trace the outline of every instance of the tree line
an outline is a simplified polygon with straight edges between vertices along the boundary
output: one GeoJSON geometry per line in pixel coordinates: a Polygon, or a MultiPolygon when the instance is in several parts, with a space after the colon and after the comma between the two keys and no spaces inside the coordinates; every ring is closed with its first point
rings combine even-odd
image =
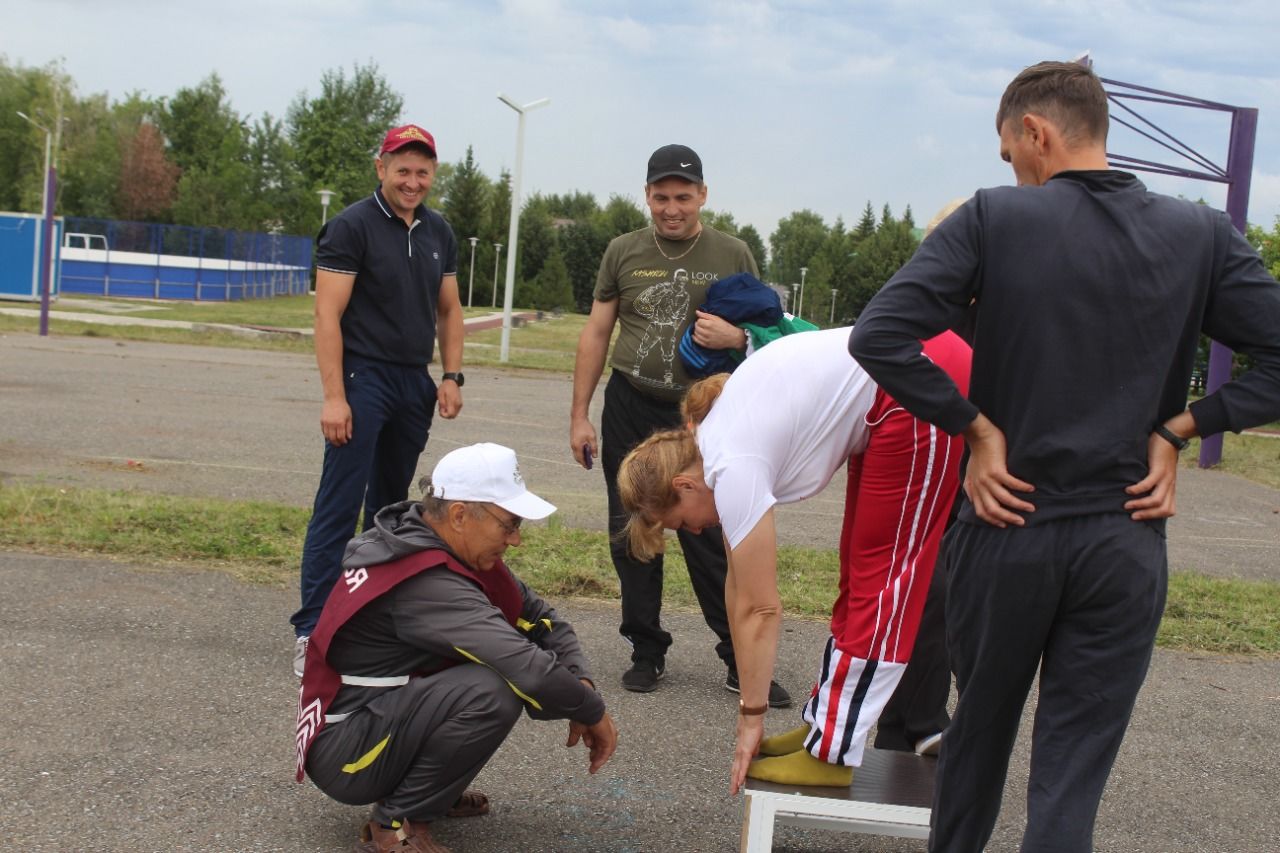
{"type": "Polygon", "coordinates": [[[51,130],[60,124],[58,211],[62,215],[195,225],[292,234],[314,234],[323,216],[317,193],[322,187],[335,191],[335,211],[366,194],[373,183],[371,158],[384,133],[400,115],[403,101],[372,65],[324,72],[317,95],[298,94],[282,119],[267,113],[252,121],[234,110],[218,74],[211,74],[195,86],[179,88],[172,96],[150,97],[134,92],[112,103],[104,92],[77,97],[74,82],[57,63],[38,69],[14,65],[0,56],[0,209],[39,210],[43,183],[44,134],[17,115],[20,110],[51,130]]]}
{"type": "MultiPolygon", "coordinates": [[[[703,208],[703,223],[743,240],[752,252],[763,279],[782,286],[788,295],[788,309],[822,325],[850,323],[884,282],[910,257],[919,242],[910,207],[897,219],[886,204],[878,216],[868,201],[856,227],[847,230],[839,217],[829,227],[820,215],[805,209],[780,220],[767,245],[752,224],[739,224],[730,212],[703,208]]],[[[615,194],[602,206],[591,193],[574,192],[565,194],[534,194],[525,202],[520,215],[517,291],[519,304],[537,308],[589,312],[599,263],[610,239],[646,226],[650,220],[640,201],[615,194]]],[[[473,289],[474,305],[494,304],[495,243],[505,243],[510,205],[509,177],[505,173],[495,182],[481,172],[469,147],[465,157],[443,177],[443,186],[433,194],[460,241],[459,282],[464,303],[473,289]],[[469,236],[478,236],[474,283],[470,277],[469,236]]],[[[496,271],[500,297],[505,265],[496,271]]]]}
{"type": "MultiPolygon", "coordinates": [[[[77,96],[74,82],[57,63],[35,69],[0,59],[0,210],[40,210],[45,135],[16,114],[20,110],[51,129],[61,121],[57,213],[64,215],[314,235],[321,224],[320,188],[333,191],[329,215],[369,193],[375,182],[371,160],[387,128],[401,122],[403,99],[372,64],[323,72],[316,93],[300,92],[280,118],[267,114],[251,119],[236,112],[217,73],[167,96],[149,97],[136,92],[111,102],[105,93],[77,96]]],[[[852,228],[839,217],[830,225],[810,209],[795,211],[780,221],[766,242],[753,225],[737,223],[731,212],[705,209],[702,221],[747,242],[765,279],[790,291],[789,308],[820,324],[851,322],[881,285],[912,255],[919,237],[909,205],[899,219],[885,204],[878,214],[869,200],[852,228]]],[[[589,311],[597,266],[609,239],[649,223],[642,199],[615,195],[602,203],[588,193],[532,194],[521,207],[516,302],[538,308],[589,311]]],[[[510,174],[485,175],[469,146],[460,161],[441,164],[429,202],[448,218],[459,241],[459,282],[463,297],[477,305],[494,304],[501,295],[511,200],[510,174]]],[[[1249,235],[1275,272],[1280,272],[1280,222],[1271,233],[1251,225],[1249,235]]]]}
{"type": "MultiPolygon", "coordinates": [[[[60,125],[58,152],[59,182],[54,210],[61,215],[313,235],[321,224],[320,188],[333,191],[330,215],[366,195],[375,182],[370,161],[387,128],[400,122],[403,100],[373,64],[324,71],[317,92],[297,94],[282,118],[266,113],[253,120],[236,112],[217,73],[167,96],[153,97],[134,92],[112,102],[105,93],[77,95],[74,82],[57,63],[34,69],[0,59],[0,209],[39,211],[43,184],[44,134],[17,115],[20,110],[49,128],[60,125]]],[[[857,226],[847,231],[839,218],[829,227],[811,210],[798,211],[780,222],[767,244],[753,225],[737,223],[729,211],[703,210],[704,222],[746,241],[765,279],[785,285],[801,283],[800,267],[806,267],[804,315],[819,321],[853,319],[868,297],[915,249],[910,210],[897,221],[886,206],[877,219],[869,201],[857,226]]],[[[522,205],[517,280],[518,303],[540,308],[589,311],[598,262],[609,239],[648,224],[642,199],[615,195],[602,204],[587,192],[532,196],[522,205]]],[[[448,218],[459,240],[459,285],[475,305],[496,303],[495,278],[501,291],[506,266],[496,244],[506,244],[511,203],[510,174],[485,175],[469,148],[457,163],[442,163],[429,202],[448,218]]]]}

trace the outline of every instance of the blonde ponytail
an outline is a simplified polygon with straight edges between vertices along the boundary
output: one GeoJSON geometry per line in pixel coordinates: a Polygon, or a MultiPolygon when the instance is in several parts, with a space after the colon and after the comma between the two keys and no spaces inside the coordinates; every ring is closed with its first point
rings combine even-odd
{"type": "Polygon", "coordinates": [[[678,496],[672,484],[673,477],[701,464],[701,456],[692,433],[684,428],[654,433],[631,450],[622,461],[618,472],[617,485],[621,503],[628,516],[626,525],[619,535],[635,558],[646,561],[663,552],[664,536],[661,516],[678,503],[678,496]]]}
{"type": "Polygon", "coordinates": [[[730,373],[718,373],[695,382],[687,391],[681,403],[681,418],[687,425],[694,426],[701,424],[722,392],[726,381],[730,378],[730,373]]]}

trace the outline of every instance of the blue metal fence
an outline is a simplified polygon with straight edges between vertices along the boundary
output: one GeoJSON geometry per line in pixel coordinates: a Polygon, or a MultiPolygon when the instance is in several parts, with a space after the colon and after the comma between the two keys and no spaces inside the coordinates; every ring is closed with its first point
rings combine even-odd
{"type": "MultiPolygon", "coordinates": [[[[40,300],[42,279],[40,273],[42,260],[43,218],[40,214],[2,212],[0,216],[0,299],[40,300]]],[[[64,227],[62,217],[54,219],[53,279],[51,283],[51,296],[56,297],[59,291],[57,256],[56,246],[64,227]]]]}
{"type": "Polygon", "coordinates": [[[67,217],[62,249],[62,292],[104,296],[225,301],[302,294],[310,289],[312,241],[306,237],[185,226],[67,217]]]}

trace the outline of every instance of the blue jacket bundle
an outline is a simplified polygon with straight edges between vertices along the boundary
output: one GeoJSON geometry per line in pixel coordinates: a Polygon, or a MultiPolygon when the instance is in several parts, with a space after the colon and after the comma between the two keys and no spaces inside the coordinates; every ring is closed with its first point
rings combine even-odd
{"type": "MultiPolygon", "coordinates": [[[[737,326],[748,324],[765,327],[777,326],[784,316],[778,294],[750,273],[738,273],[713,283],[708,289],[706,302],[699,306],[700,311],[716,315],[737,326]]],[[[693,323],[686,330],[679,344],[679,354],[689,375],[694,378],[701,378],[722,372],[732,372],[744,357],[734,350],[712,350],[695,343],[693,339],[693,323]]]]}

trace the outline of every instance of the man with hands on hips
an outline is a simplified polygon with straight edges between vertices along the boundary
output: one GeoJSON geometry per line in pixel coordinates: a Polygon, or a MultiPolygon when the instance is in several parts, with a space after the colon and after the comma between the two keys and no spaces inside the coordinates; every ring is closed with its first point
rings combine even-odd
{"type": "Polygon", "coordinates": [[[1178,455],[1190,437],[1245,429],[1280,417],[1280,287],[1223,212],[1150,192],[1132,175],[1109,168],[1106,150],[1109,99],[1091,70],[1073,63],[1043,62],[1022,71],[1006,88],[996,118],[1000,156],[1011,165],[1018,186],[981,190],[943,222],[869,304],[851,333],[849,351],[908,410],[969,442],[964,502],[943,547],[948,568],[947,635],[960,699],[941,748],[931,821],[930,851],[979,851],[987,844],[998,815],[1010,756],[1029,689],[1038,675],[1039,694],[1032,740],[1023,851],[1091,851],[1097,809],[1150,661],[1167,591],[1165,520],[1174,514],[1178,455]],[[1254,368],[1188,407],[1188,386],[1201,332],[1253,357],[1254,368]],[[920,352],[920,338],[963,324],[975,311],[971,384],[967,397],[920,352]]]}

